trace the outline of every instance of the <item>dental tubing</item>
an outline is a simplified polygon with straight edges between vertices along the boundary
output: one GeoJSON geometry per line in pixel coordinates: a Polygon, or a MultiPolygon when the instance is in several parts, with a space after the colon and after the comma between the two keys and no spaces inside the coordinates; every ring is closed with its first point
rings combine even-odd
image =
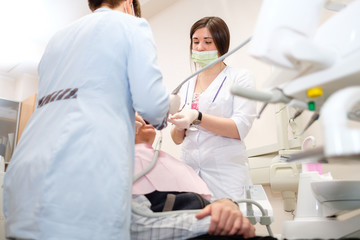
{"type": "Polygon", "coordinates": [[[160,149],[161,149],[162,139],[162,133],[160,130],[160,135],[155,147],[155,150],[154,154],[153,159],[149,165],[149,166],[144,169],[133,178],[133,183],[134,183],[139,179],[145,175],[150,171],[152,170],[156,163],[160,149]]]}

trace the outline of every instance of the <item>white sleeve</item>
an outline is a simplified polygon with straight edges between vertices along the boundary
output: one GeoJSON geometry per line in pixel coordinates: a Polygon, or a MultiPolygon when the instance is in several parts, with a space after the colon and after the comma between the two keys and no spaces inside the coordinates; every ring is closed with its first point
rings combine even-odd
{"type": "MultiPolygon", "coordinates": [[[[235,123],[237,127],[241,140],[245,138],[249,131],[256,115],[256,102],[245,98],[234,96],[233,110],[233,114],[231,118],[235,123]]],[[[237,74],[234,80],[233,84],[236,84],[244,88],[255,88],[255,83],[252,77],[248,71],[241,71],[241,74],[237,74]]]]}
{"type": "MultiPolygon", "coordinates": [[[[207,234],[210,223],[210,217],[205,217],[204,219],[198,220],[195,218],[195,214],[191,213],[187,213],[167,215],[159,217],[147,217],[140,215],[136,214],[132,211],[131,224],[131,240],[144,239],[155,239],[159,240],[172,239],[186,239],[205,234],[207,234]]],[[[153,213],[150,209],[150,202],[142,195],[138,195],[133,197],[133,206],[145,214],[153,213]]]]}
{"type": "Polygon", "coordinates": [[[128,73],[131,95],[132,93],[133,105],[134,109],[146,120],[154,126],[160,126],[164,123],[166,127],[168,109],[169,111],[169,95],[162,81],[162,75],[157,64],[157,53],[152,34],[149,24],[143,19],[139,19],[139,23],[137,24],[135,29],[131,32],[129,37],[130,41],[130,45],[128,63],[128,73]]]}

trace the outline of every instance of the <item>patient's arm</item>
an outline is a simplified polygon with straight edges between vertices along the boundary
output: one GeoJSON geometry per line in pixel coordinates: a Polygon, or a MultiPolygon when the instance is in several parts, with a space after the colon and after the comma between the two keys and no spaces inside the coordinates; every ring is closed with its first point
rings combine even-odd
{"type": "Polygon", "coordinates": [[[176,210],[170,215],[165,215],[157,217],[148,217],[144,214],[153,214],[150,208],[151,204],[147,198],[143,195],[133,195],[133,206],[142,214],[135,213],[133,210],[131,221],[131,240],[155,239],[158,240],[181,239],[193,238],[197,236],[207,234],[210,223],[210,217],[206,217],[200,220],[196,218],[194,213],[176,213],[176,210]]]}
{"type": "Polygon", "coordinates": [[[253,237],[255,236],[255,227],[251,224],[247,218],[243,216],[236,203],[233,202],[229,199],[223,199],[216,201],[207,206],[200,212],[196,216],[199,220],[207,216],[211,216],[211,221],[210,226],[208,232],[211,235],[242,235],[246,238],[253,237]]]}

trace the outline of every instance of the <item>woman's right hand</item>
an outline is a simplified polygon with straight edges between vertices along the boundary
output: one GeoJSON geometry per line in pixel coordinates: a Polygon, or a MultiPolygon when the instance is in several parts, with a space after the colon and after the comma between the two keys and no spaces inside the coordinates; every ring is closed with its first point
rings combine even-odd
{"type": "Polygon", "coordinates": [[[136,134],[137,134],[139,130],[142,126],[146,125],[145,121],[143,119],[136,111],[135,113],[135,120],[136,134]]]}

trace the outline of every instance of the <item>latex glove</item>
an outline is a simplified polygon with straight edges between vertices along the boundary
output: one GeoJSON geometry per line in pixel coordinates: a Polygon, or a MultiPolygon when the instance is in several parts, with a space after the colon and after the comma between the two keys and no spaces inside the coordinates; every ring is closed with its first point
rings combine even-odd
{"type": "Polygon", "coordinates": [[[178,112],[179,108],[180,108],[180,104],[181,100],[179,95],[177,95],[171,94],[170,96],[170,100],[169,113],[172,114],[176,114],[174,113],[178,112]]]}
{"type": "Polygon", "coordinates": [[[137,134],[140,128],[146,124],[142,117],[136,112],[135,113],[135,120],[136,134],[137,134]]]}
{"type": "Polygon", "coordinates": [[[178,129],[185,129],[189,128],[193,121],[198,117],[199,113],[197,110],[193,109],[186,109],[186,108],[181,111],[171,116],[168,120],[169,122],[174,124],[178,129]]]}
{"type": "Polygon", "coordinates": [[[141,122],[137,121],[135,121],[136,133],[137,134],[139,130],[143,125],[141,122]]]}

